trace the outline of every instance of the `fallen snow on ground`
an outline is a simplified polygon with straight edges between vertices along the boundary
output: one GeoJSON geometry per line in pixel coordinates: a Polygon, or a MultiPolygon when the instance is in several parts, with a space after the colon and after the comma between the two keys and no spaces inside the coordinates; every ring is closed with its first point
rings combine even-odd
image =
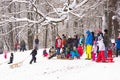
{"type": "Polygon", "coordinates": [[[11,69],[9,64],[7,64],[9,59],[10,53],[8,53],[7,58],[8,59],[4,59],[4,54],[0,55],[0,80],[120,80],[120,75],[119,77],[120,71],[120,57],[116,58],[114,58],[115,63],[97,63],[90,60],[85,60],[85,53],[81,59],[69,60],[59,60],[54,57],[53,59],[49,60],[46,58],[42,56],[42,53],[43,49],[41,49],[38,51],[37,58],[37,63],[28,64],[31,59],[30,51],[20,52],[15,52],[14,55],[14,63],[21,62],[19,61],[25,60],[21,66],[17,68],[11,69]]]}

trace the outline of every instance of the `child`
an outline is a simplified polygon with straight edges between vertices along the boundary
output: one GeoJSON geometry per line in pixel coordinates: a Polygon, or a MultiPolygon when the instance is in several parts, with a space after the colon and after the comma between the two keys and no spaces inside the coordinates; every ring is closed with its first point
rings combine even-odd
{"type": "Polygon", "coordinates": [[[80,54],[81,57],[83,54],[83,49],[82,45],[78,45],[77,49],[79,54],[80,54]]]}
{"type": "Polygon", "coordinates": [[[92,60],[95,61],[95,57],[97,52],[97,45],[96,41],[94,41],[92,51],[92,60]]]}
{"type": "Polygon", "coordinates": [[[7,52],[8,51],[4,50],[4,58],[7,59],[7,52]]]}
{"type": "Polygon", "coordinates": [[[66,48],[64,47],[62,48],[61,57],[63,59],[65,59],[66,53],[66,48]]]}
{"type": "Polygon", "coordinates": [[[14,63],[13,62],[14,56],[12,52],[11,54],[10,58],[10,62],[8,64],[14,63]]]}
{"type": "Polygon", "coordinates": [[[46,57],[48,56],[48,54],[45,48],[43,51],[43,56],[46,57]]]}
{"type": "Polygon", "coordinates": [[[32,55],[32,60],[31,58],[30,64],[32,64],[33,60],[35,64],[36,62],[37,49],[35,47],[34,51],[33,49],[30,55],[32,55]]]}
{"type": "Polygon", "coordinates": [[[53,45],[49,50],[49,56],[51,56],[56,53],[56,51],[53,45]]]}
{"type": "Polygon", "coordinates": [[[80,58],[80,54],[78,54],[78,52],[75,46],[73,49],[73,50],[70,51],[71,57],[73,60],[75,56],[76,57],[79,59],[80,58]]]}
{"type": "Polygon", "coordinates": [[[69,47],[67,47],[66,50],[66,57],[67,59],[71,57],[70,51],[71,51],[69,47]]]}
{"type": "Polygon", "coordinates": [[[103,42],[103,38],[101,37],[99,37],[97,42],[98,44],[99,50],[98,57],[96,61],[97,62],[102,62],[100,61],[105,62],[105,55],[104,54],[105,50],[105,46],[103,42]]]}
{"type": "Polygon", "coordinates": [[[54,57],[55,55],[56,57],[56,51],[53,45],[51,49],[50,47],[49,54],[48,60],[49,59],[50,59],[54,57]]]}

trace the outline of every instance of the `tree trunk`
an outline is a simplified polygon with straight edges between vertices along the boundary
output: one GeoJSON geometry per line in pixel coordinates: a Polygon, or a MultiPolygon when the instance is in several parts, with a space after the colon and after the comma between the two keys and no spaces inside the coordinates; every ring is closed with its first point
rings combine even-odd
{"type": "Polygon", "coordinates": [[[108,27],[109,33],[109,37],[113,36],[112,35],[111,33],[114,33],[112,32],[113,28],[112,26],[114,26],[115,32],[115,36],[117,36],[118,32],[117,31],[118,23],[115,19],[113,22],[112,17],[116,14],[114,13],[116,9],[117,0],[108,0],[108,27]],[[113,24],[112,25],[112,23],[113,23],[113,24]]]}
{"type": "Polygon", "coordinates": [[[46,26],[45,38],[45,48],[47,48],[47,40],[48,30],[48,26],[46,26]]]}
{"type": "MultiPolygon", "coordinates": [[[[28,49],[33,49],[33,44],[34,36],[30,28],[28,30],[28,49]]],[[[32,13],[28,13],[28,19],[29,19],[33,20],[33,16],[32,13]]],[[[32,26],[27,26],[30,27],[32,26]]]]}
{"type": "Polygon", "coordinates": [[[31,49],[33,49],[33,38],[34,40],[33,35],[31,29],[28,29],[28,47],[29,51],[31,49]]]}
{"type": "MultiPolygon", "coordinates": [[[[8,41],[10,48],[7,50],[11,51],[9,50],[14,50],[14,43],[13,39],[14,39],[13,35],[13,31],[10,30],[14,29],[13,28],[13,26],[11,22],[9,22],[9,26],[8,30],[12,32],[10,32],[10,33],[8,37],[9,37],[9,41],[8,39],[9,43],[8,41]]],[[[12,6],[11,4],[9,8],[8,7],[8,12],[11,13],[12,11],[11,12],[12,6]]]]}
{"type": "Polygon", "coordinates": [[[114,31],[115,35],[115,39],[117,39],[119,33],[118,28],[119,30],[119,23],[116,18],[114,21],[113,19],[114,31]]]}

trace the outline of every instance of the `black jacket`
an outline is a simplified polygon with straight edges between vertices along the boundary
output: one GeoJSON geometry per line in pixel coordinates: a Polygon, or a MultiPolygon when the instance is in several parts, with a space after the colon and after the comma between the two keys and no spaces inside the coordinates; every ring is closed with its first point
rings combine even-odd
{"type": "Polygon", "coordinates": [[[39,39],[35,39],[35,44],[39,44],[39,39]]]}
{"type": "Polygon", "coordinates": [[[35,48],[31,53],[32,56],[36,56],[37,54],[37,50],[35,48]]]}

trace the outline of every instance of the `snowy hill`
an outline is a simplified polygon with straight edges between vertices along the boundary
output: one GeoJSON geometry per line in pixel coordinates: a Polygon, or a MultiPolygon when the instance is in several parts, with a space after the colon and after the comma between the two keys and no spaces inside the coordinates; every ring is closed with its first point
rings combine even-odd
{"type": "Polygon", "coordinates": [[[120,75],[119,77],[120,69],[120,57],[116,58],[114,58],[115,63],[97,63],[92,61],[86,60],[85,59],[85,53],[84,55],[81,59],[75,60],[62,60],[54,59],[48,60],[48,59],[43,57],[42,54],[42,50],[41,48],[38,52],[37,59],[37,63],[29,64],[30,59],[31,61],[31,57],[30,52],[32,51],[18,52],[14,53],[14,63],[21,62],[19,61],[25,60],[21,66],[17,68],[11,69],[9,64],[6,63],[9,59],[10,54],[8,53],[8,57],[5,61],[4,56],[5,55],[0,55],[0,80],[120,80],[120,75]]]}

